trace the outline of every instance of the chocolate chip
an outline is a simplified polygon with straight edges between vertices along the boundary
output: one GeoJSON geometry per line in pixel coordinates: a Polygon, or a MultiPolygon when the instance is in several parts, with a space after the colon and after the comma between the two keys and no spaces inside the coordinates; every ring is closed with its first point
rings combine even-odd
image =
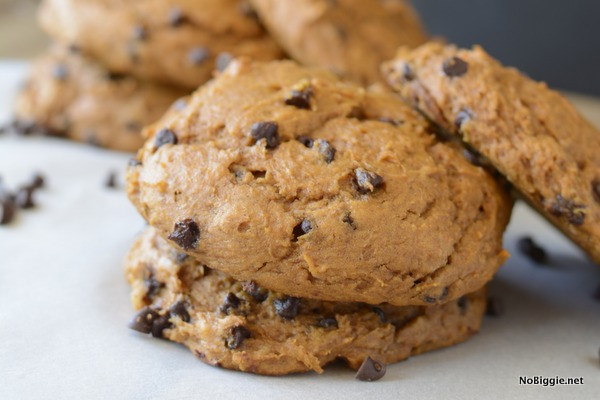
{"type": "Polygon", "coordinates": [[[379,380],[385,375],[386,371],[386,365],[378,361],[374,360],[370,357],[367,357],[363,362],[356,374],[355,379],[362,381],[366,381],[370,382],[379,380]]]}
{"type": "Polygon", "coordinates": [[[308,148],[312,148],[314,144],[314,140],[312,138],[304,136],[300,136],[295,139],[304,145],[304,146],[308,148]]]}
{"type": "Polygon", "coordinates": [[[68,71],[67,67],[63,64],[59,63],[52,65],[52,69],[51,73],[53,78],[60,81],[65,81],[68,76],[68,71]]]}
{"type": "Polygon", "coordinates": [[[181,9],[177,7],[173,7],[169,10],[168,21],[168,22],[171,27],[176,27],[180,26],[184,21],[185,23],[185,17],[181,9]]]}
{"type": "Polygon", "coordinates": [[[107,188],[115,188],[117,187],[116,178],[116,172],[112,171],[110,171],[104,183],[104,186],[107,188]]]}
{"type": "Polygon", "coordinates": [[[372,307],[372,311],[376,314],[377,314],[381,322],[382,323],[386,323],[387,321],[386,315],[382,309],[378,307],[372,307]]]}
{"type": "Polygon", "coordinates": [[[472,164],[476,166],[482,166],[483,164],[482,159],[481,161],[480,155],[473,151],[467,148],[463,149],[463,156],[472,164]]]}
{"type": "Polygon", "coordinates": [[[313,228],[312,223],[307,219],[305,219],[302,221],[293,228],[293,232],[294,240],[292,241],[297,241],[298,237],[302,236],[310,232],[313,228]]]}
{"type": "Polygon", "coordinates": [[[223,72],[227,67],[233,59],[233,57],[230,53],[224,52],[223,52],[219,54],[218,55],[216,59],[215,64],[216,69],[220,72],[223,72]]]}
{"type": "Polygon", "coordinates": [[[325,140],[319,139],[318,142],[318,148],[324,159],[327,164],[331,163],[333,161],[336,151],[334,147],[327,141],[325,140]]]}
{"type": "Polygon", "coordinates": [[[176,262],[180,265],[184,263],[189,257],[187,254],[183,253],[178,253],[176,257],[176,262]]]}
{"type": "Polygon", "coordinates": [[[231,328],[229,334],[228,338],[226,340],[226,347],[232,350],[240,347],[245,340],[251,337],[251,332],[245,327],[241,325],[238,325],[231,328]]]}
{"type": "Polygon", "coordinates": [[[535,262],[539,264],[543,264],[547,263],[547,255],[545,250],[541,247],[530,237],[523,237],[518,240],[517,245],[518,249],[525,255],[535,262]]]}
{"type": "Polygon", "coordinates": [[[229,315],[230,311],[235,309],[239,307],[241,303],[239,298],[234,294],[230,292],[226,295],[226,296],[224,301],[220,308],[220,311],[224,314],[229,315]]]}
{"type": "Polygon", "coordinates": [[[300,109],[311,109],[310,100],[313,94],[313,89],[309,86],[297,91],[296,89],[292,90],[290,97],[285,100],[285,104],[288,105],[293,106],[300,109]]]}
{"type": "Polygon", "coordinates": [[[133,167],[139,166],[142,165],[141,161],[135,158],[130,158],[128,161],[128,166],[133,167]]]}
{"type": "Polygon", "coordinates": [[[467,296],[462,296],[457,300],[457,304],[462,313],[464,314],[468,308],[469,300],[467,296]]]}
{"type": "Polygon", "coordinates": [[[0,199],[0,225],[9,224],[13,219],[15,215],[16,211],[16,207],[12,199],[8,196],[0,199]]]}
{"type": "Polygon", "coordinates": [[[142,41],[147,39],[148,35],[147,29],[143,26],[142,25],[138,25],[133,27],[132,32],[132,38],[135,40],[142,41]]]}
{"type": "Polygon", "coordinates": [[[27,136],[35,133],[39,133],[40,127],[35,121],[31,120],[16,119],[12,122],[11,127],[14,132],[18,135],[27,136]]]}
{"type": "Polygon", "coordinates": [[[301,299],[289,296],[285,296],[287,297],[275,299],[273,302],[275,308],[275,312],[280,316],[285,319],[292,319],[296,317],[299,312],[300,300],[301,299]]]}
{"type": "Polygon", "coordinates": [[[469,120],[473,117],[473,115],[471,111],[467,109],[463,109],[458,112],[454,121],[454,124],[455,128],[460,129],[465,122],[469,120]]]}
{"type": "Polygon", "coordinates": [[[33,196],[34,190],[29,187],[21,187],[15,194],[14,198],[14,202],[16,206],[22,209],[29,209],[35,207],[35,204],[33,200],[33,196]]]}
{"type": "Polygon", "coordinates": [[[242,287],[244,291],[250,295],[254,300],[258,302],[262,302],[268,298],[269,292],[259,286],[256,282],[252,281],[242,282],[242,287]]]}
{"type": "Polygon", "coordinates": [[[163,331],[172,327],[173,324],[169,321],[169,317],[167,316],[160,316],[154,320],[152,325],[151,332],[152,336],[156,338],[163,338],[163,331]]]}
{"type": "Polygon", "coordinates": [[[415,79],[417,77],[416,76],[412,68],[408,63],[404,63],[402,69],[402,75],[403,79],[405,82],[409,82],[415,79]]]}
{"type": "Polygon", "coordinates": [[[490,297],[487,299],[486,308],[486,315],[494,317],[498,317],[503,315],[504,313],[504,307],[503,302],[498,298],[494,297],[490,297]]]}
{"type": "Polygon", "coordinates": [[[185,98],[179,98],[172,106],[173,108],[178,111],[182,111],[187,105],[187,102],[185,98]]]}
{"type": "Polygon", "coordinates": [[[156,279],[152,270],[148,269],[144,278],[144,285],[146,289],[146,293],[145,297],[150,303],[152,300],[160,291],[165,285],[164,283],[160,282],[156,279]]]}
{"type": "Polygon", "coordinates": [[[127,75],[110,71],[106,73],[106,79],[110,80],[111,81],[118,81],[127,78],[127,75]]]}
{"type": "Polygon", "coordinates": [[[210,57],[210,50],[205,47],[198,47],[194,48],[189,51],[187,56],[190,63],[194,65],[199,65],[203,63],[209,59],[210,57]]]}
{"type": "Polygon", "coordinates": [[[259,122],[252,125],[250,133],[250,136],[257,142],[262,139],[265,139],[266,143],[266,148],[271,149],[275,148],[279,145],[278,124],[274,122],[270,121],[264,122],[259,122]]]}
{"type": "Polygon", "coordinates": [[[187,250],[196,247],[200,237],[200,230],[198,226],[194,220],[190,219],[186,219],[176,223],[174,227],[174,231],[167,238],[172,241],[178,245],[185,250],[187,250]]]}
{"type": "Polygon", "coordinates": [[[143,333],[150,333],[152,330],[152,326],[155,320],[157,320],[160,316],[157,311],[152,309],[148,307],[145,307],[139,312],[129,324],[129,328],[137,331],[143,333]]]}
{"type": "Polygon", "coordinates": [[[187,309],[185,301],[180,301],[176,303],[169,309],[170,316],[174,316],[178,317],[184,322],[190,322],[191,318],[189,313],[187,309]]]}
{"type": "Polygon", "coordinates": [[[445,60],[443,64],[443,72],[449,77],[459,77],[467,73],[468,69],[468,64],[463,60],[457,57],[452,57],[452,58],[445,60]]]}
{"type": "Polygon", "coordinates": [[[32,180],[29,186],[31,189],[36,190],[44,187],[45,185],[45,180],[44,176],[39,173],[37,173],[33,175],[32,180]]]}
{"type": "Polygon", "coordinates": [[[317,326],[324,328],[338,328],[338,323],[335,317],[324,317],[326,318],[322,318],[317,322],[317,326]]]}
{"type": "Polygon", "coordinates": [[[165,128],[166,129],[162,129],[156,134],[155,139],[155,146],[157,149],[163,146],[163,145],[170,144],[174,145],[178,143],[178,140],[176,135],[175,132],[169,129],[165,128]]]}
{"type": "Polygon", "coordinates": [[[361,107],[356,106],[351,109],[351,110],[347,115],[348,118],[354,118],[359,120],[363,120],[366,119],[366,115],[364,111],[361,107]]]}
{"type": "Polygon", "coordinates": [[[600,179],[595,179],[592,183],[592,192],[596,201],[600,203],[600,179]]]}
{"type": "Polygon", "coordinates": [[[437,298],[432,296],[427,295],[423,297],[423,300],[424,302],[432,304],[437,302],[437,298]]]}
{"type": "Polygon", "coordinates": [[[558,217],[565,217],[570,224],[578,226],[583,224],[585,218],[584,205],[575,203],[573,200],[567,199],[557,194],[555,202],[551,204],[549,211],[554,215],[558,217]]]}
{"type": "Polygon", "coordinates": [[[383,183],[383,178],[379,175],[373,172],[371,172],[359,167],[354,170],[354,183],[357,190],[362,194],[366,194],[374,191],[380,187],[383,183]]]}
{"type": "Polygon", "coordinates": [[[354,220],[351,216],[350,212],[349,211],[342,219],[342,223],[343,222],[349,225],[355,230],[356,230],[356,225],[354,224],[354,220]]]}

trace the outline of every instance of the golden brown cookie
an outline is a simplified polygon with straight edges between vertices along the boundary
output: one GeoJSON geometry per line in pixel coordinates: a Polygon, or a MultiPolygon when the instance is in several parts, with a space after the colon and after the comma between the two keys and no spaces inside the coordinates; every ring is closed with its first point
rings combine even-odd
{"type": "Polygon", "coordinates": [[[338,358],[344,359],[351,368],[357,369],[368,355],[384,363],[397,362],[413,355],[462,342],[478,331],[485,308],[485,294],[483,289],[440,306],[398,307],[387,305],[372,306],[362,303],[335,303],[295,298],[262,289],[253,282],[239,282],[218,271],[210,269],[179,253],[150,227],[136,242],[127,257],[126,272],[128,280],[132,286],[132,298],[135,308],[141,310],[132,323],[134,329],[183,344],[204,362],[221,367],[269,375],[280,375],[311,370],[322,372],[322,367],[338,358]]]}
{"type": "Polygon", "coordinates": [[[479,46],[471,50],[431,43],[414,50],[401,49],[396,58],[383,67],[389,83],[406,99],[419,108],[444,129],[461,139],[480,153],[480,158],[487,160],[513,184],[533,206],[584,249],[596,262],[600,264],[600,132],[581,116],[565,98],[542,83],[533,81],[512,68],[505,67],[491,57],[479,46]]]}
{"type": "Polygon", "coordinates": [[[128,195],[143,217],[164,236],[211,268],[220,270],[239,280],[253,280],[267,288],[300,297],[334,301],[388,302],[397,305],[421,305],[447,302],[483,287],[508,255],[502,248],[502,236],[512,206],[503,189],[482,169],[469,164],[455,148],[435,140],[425,119],[390,93],[368,93],[356,85],[342,82],[324,70],[303,68],[290,61],[259,63],[243,60],[233,62],[222,75],[199,89],[180,112],[173,112],[145,131],[148,140],[138,154],[138,164],[127,171],[128,195]]]}
{"type": "Polygon", "coordinates": [[[135,78],[111,74],[102,67],[74,52],[55,46],[34,63],[28,78],[15,101],[15,118],[22,124],[35,124],[47,131],[74,139],[117,150],[132,151],[139,149],[143,142],[141,134],[142,127],[157,120],[179,96],[186,94],[185,90],[140,81],[135,78]]]}
{"type": "Polygon", "coordinates": [[[222,68],[233,55],[245,55],[261,60],[270,60],[282,57],[282,51],[265,32],[246,1],[236,0],[157,0],[135,1],[107,0],[44,0],[40,12],[40,18],[43,28],[57,40],[80,47],[84,53],[106,65],[112,71],[125,74],[132,74],[142,79],[154,80],[194,89],[209,79],[215,67],[222,68]]]}
{"type": "Polygon", "coordinates": [[[362,84],[368,84],[381,81],[379,70],[380,63],[392,57],[399,46],[403,45],[415,47],[425,42],[427,36],[416,13],[405,0],[302,0],[290,1],[268,0],[251,0],[265,26],[288,53],[302,64],[327,68],[339,75],[362,84]]]}

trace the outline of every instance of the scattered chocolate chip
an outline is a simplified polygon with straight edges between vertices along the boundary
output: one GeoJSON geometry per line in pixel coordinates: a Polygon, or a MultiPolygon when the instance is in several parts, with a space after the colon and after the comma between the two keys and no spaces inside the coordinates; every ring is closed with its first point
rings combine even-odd
{"type": "Polygon", "coordinates": [[[319,139],[318,142],[318,149],[321,154],[324,158],[325,162],[328,164],[332,162],[334,158],[336,151],[334,147],[327,141],[325,140],[319,139]]]}
{"type": "Polygon", "coordinates": [[[585,206],[582,204],[578,204],[571,200],[565,198],[557,194],[555,202],[551,204],[549,211],[554,215],[558,217],[565,217],[570,224],[578,226],[583,224],[585,217],[585,211],[584,213],[585,206]]]}
{"type": "Polygon", "coordinates": [[[592,192],[596,201],[600,203],[600,179],[595,179],[592,183],[592,192]]]}
{"type": "Polygon", "coordinates": [[[525,255],[535,262],[539,264],[544,264],[548,262],[546,251],[541,247],[530,237],[523,237],[518,240],[517,245],[518,249],[525,255]]]}
{"type": "Polygon", "coordinates": [[[187,105],[187,101],[183,98],[179,98],[175,103],[174,102],[172,106],[175,110],[180,111],[184,109],[187,105]]]}
{"type": "Polygon", "coordinates": [[[366,381],[370,382],[379,380],[385,375],[386,371],[386,365],[378,361],[374,360],[370,357],[367,357],[363,362],[356,374],[355,379],[362,381],[366,381]]]}
{"type": "Polygon", "coordinates": [[[324,317],[326,318],[322,318],[317,322],[317,326],[324,328],[338,328],[338,323],[335,317],[324,317]]]}
{"type": "Polygon", "coordinates": [[[59,63],[57,63],[52,66],[52,69],[51,74],[53,78],[60,81],[65,81],[68,76],[68,71],[67,67],[63,64],[59,63]]]}
{"type": "Polygon", "coordinates": [[[40,127],[35,121],[31,120],[15,119],[11,125],[12,131],[18,135],[26,136],[37,133],[40,133],[40,127]]]}
{"type": "Polygon", "coordinates": [[[127,78],[127,75],[121,73],[111,72],[113,71],[108,71],[106,74],[106,79],[107,79],[111,81],[118,81],[127,78]]]}
{"type": "Polygon", "coordinates": [[[293,89],[290,96],[285,100],[285,104],[288,105],[293,106],[300,109],[311,109],[310,100],[313,94],[313,89],[309,85],[301,90],[293,89]]]}
{"type": "Polygon", "coordinates": [[[259,122],[252,125],[250,133],[250,136],[257,142],[262,139],[265,139],[266,143],[266,148],[271,149],[276,148],[279,144],[278,124],[274,122],[270,121],[264,122],[259,122]]]}
{"type": "Polygon", "coordinates": [[[148,35],[147,29],[143,26],[141,25],[137,25],[133,27],[132,32],[132,38],[135,40],[142,41],[147,39],[148,35]]]}
{"type": "Polygon", "coordinates": [[[361,107],[356,106],[351,109],[351,110],[347,115],[348,118],[354,118],[359,120],[363,120],[366,119],[366,115],[364,111],[361,107]]]}
{"type": "Polygon", "coordinates": [[[372,307],[372,311],[376,314],[377,314],[379,318],[382,323],[386,323],[387,321],[386,315],[382,309],[378,307],[372,307]]]}
{"type": "Polygon", "coordinates": [[[462,296],[457,300],[457,304],[462,313],[466,312],[467,308],[468,308],[469,300],[467,296],[462,296]]]}
{"type": "Polygon", "coordinates": [[[157,311],[147,307],[141,310],[134,318],[129,324],[129,328],[137,331],[143,333],[150,333],[152,330],[152,326],[155,321],[160,317],[157,311]]]}
{"type": "Polygon", "coordinates": [[[117,180],[116,172],[112,171],[110,171],[104,183],[104,186],[107,188],[115,188],[117,187],[116,178],[117,180]]]}
{"type": "Polygon", "coordinates": [[[504,307],[503,302],[498,298],[494,297],[490,297],[487,299],[486,308],[486,315],[494,317],[498,317],[503,315],[504,313],[504,307]]]}
{"type": "Polygon", "coordinates": [[[252,281],[242,282],[242,287],[244,291],[250,295],[254,300],[258,302],[262,302],[268,298],[269,292],[265,289],[261,288],[256,282],[252,281]]]}
{"type": "Polygon", "coordinates": [[[189,51],[187,56],[190,63],[194,65],[199,65],[207,61],[210,57],[210,51],[208,48],[204,47],[198,47],[194,48],[189,51]]]}
{"type": "Polygon", "coordinates": [[[232,350],[240,347],[245,340],[251,337],[251,332],[245,327],[241,325],[238,325],[231,328],[229,334],[228,338],[226,340],[226,347],[232,350]]]}
{"type": "Polygon", "coordinates": [[[178,245],[185,250],[193,248],[196,246],[200,237],[200,230],[198,226],[194,220],[190,219],[186,219],[176,223],[174,227],[174,231],[167,238],[172,241],[178,245]]]}
{"type": "Polygon", "coordinates": [[[415,79],[416,77],[414,72],[412,68],[408,63],[404,63],[402,69],[402,74],[403,79],[405,82],[409,82],[415,79]]]}
{"type": "Polygon", "coordinates": [[[176,303],[169,309],[169,315],[178,317],[184,322],[190,322],[191,318],[189,313],[187,309],[185,301],[180,301],[176,303]]]}
{"type": "Polygon", "coordinates": [[[16,211],[16,207],[12,199],[8,196],[3,198],[0,197],[0,225],[9,224],[13,219],[15,215],[16,211]]]}
{"type": "Polygon", "coordinates": [[[164,283],[160,282],[156,279],[152,270],[148,269],[144,278],[144,285],[146,289],[146,294],[145,296],[148,301],[150,301],[159,293],[161,289],[165,287],[164,283]]]}
{"type": "Polygon", "coordinates": [[[239,298],[234,294],[230,292],[226,295],[226,296],[224,301],[220,308],[220,311],[224,314],[229,315],[230,311],[235,309],[239,307],[241,303],[239,298]]]}
{"type": "Polygon", "coordinates": [[[30,188],[34,190],[40,189],[44,187],[45,185],[45,180],[44,176],[39,173],[35,173],[32,178],[31,182],[29,185],[30,188]]]}
{"type": "Polygon", "coordinates": [[[473,117],[473,115],[471,111],[467,109],[463,109],[458,112],[454,121],[454,124],[455,128],[460,129],[465,122],[469,120],[473,117]]]}
{"type": "Polygon", "coordinates": [[[223,72],[227,67],[233,59],[233,57],[230,53],[224,52],[223,52],[219,54],[218,55],[215,61],[215,66],[216,68],[219,72],[223,72]]]}
{"type": "Polygon", "coordinates": [[[380,187],[383,183],[383,178],[379,175],[373,172],[371,172],[359,167],[355,169],[354,174],[354,183],[357,190],[362,194],[366,194],[374,191],[380,187]]]}
{"type": "Polygon", "coordinates": [[[312,138],[304,136],[300,136],[295,139],[304,145],[304,146],[308,148],[312,148],[314,144],[314,140],[312,138]]]}
{"type": "Polygon", "coordinates": [[[452,57],[452,58],[445,60],[442,68],[444,73],[449,77],[459,77],[467,73],[468,69],[468,64],[463,60],[457,57],[452,57]]]}
{"type": "Polygon", "coordinates": [[[437,299],[438,298],[431,296],[427,295],[423,297],[423,301],[431,304],[436,303],[437,299]]]}
{"type": "Polygon", "coordinates": [[[275,299],[273,302],[275,308],[275,312],[280,316],[285,319],[292,319],[296,317],[299,312],[300,300],[301,299],[289,296],[285,296],[287,297],[275,299]]]}
{"type": "Polygon", "coordinates": [[[187,254],[183,253],[178,253],[176,257],[176,260],[179,265],[183,264],[189,257],[187,254]]]}
{"type": "Polygon", "coordinates": [[[463,156],[472,164],[476,166],[482,166],[483,164],[482,159],[481,161],[480,155],[470,149],[466,148],[464,149],[463,150],[463,156]]]}
{"type": "Polygon", "coordinates": [[[178,143],[178,140],[176,135],[175,132],[169,129],[165,128],[166,129],[162,129],[156,134],[155,139],[155,146],[157,149],[163,146],[163,145],[170,144],[174,145],[178,143]]]}
{"type": "Polygon", "coordinates": [[[133,167],[139,166],[142,165],[141,161],[135,158],[130,158],[128,161],[128,166],[133,167]]]}
{"type": "Polygon", "coordinates": [[[169,329],[173,325],[169,320],[169,316],[159,316],[159,317],[155,319],[152,325],[151,332],[152,336],[156,338],[163,338],[163,332],[165,329],[169,329]]]}
{"type": "Polygon", "coordinates": [[[34,190],[29,187],[22,187],[17,190],[14,196],[14,202],[17,207],[23,209],[29,209],[35,207],[35,204],[33,200],[33,196],[34,190]]]}
{"type": "Polygon", "coordinates": [[[354,225],[354,220],[351,216],[350,212],[346,213],[342,219],[342,223],[343,222],[349,225],[355,230],[357,229],[355,223],[354,225]]]}
{"type": "Polygon", "coordinates": [[[174,7],[169,10],[168,21],[169,25],[172,27],[177,27],[181,25],[181,24],[185,22],[185,17],[182,11],[179,7],[174,7]]]}
{"type": "Polygon", "coordinates": [[[302,236],[308,233],[313,229],[312,224],[308,219],[305,219],[302,221],[293,228],[293,234],[294,238],[293,241],[297,241],[298,237],[302,236]]]}

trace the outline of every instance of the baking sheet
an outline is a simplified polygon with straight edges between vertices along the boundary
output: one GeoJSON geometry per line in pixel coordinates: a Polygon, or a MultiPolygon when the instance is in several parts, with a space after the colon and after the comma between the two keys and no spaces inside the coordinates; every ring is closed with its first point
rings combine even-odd
{"type": "MultiPolygon", "coordinates": [[[[182,346],[144,336],[125,328],[133,313],[121,262],[134,237],[145,225],[124,195],[123,171],[130,156],[56,139],[0,137],[0,174],[12,187],[27,180],[33,171],[41,171],[47,177],[48,187],[37,193],[38,208],[20,213],[14,224],[0,229],[0,399],[356,399],[422,399],[517,398],[531,399],[598,398],[600,387],[600,303],[591,297],[600,282],[600,269],[589,262],[583,254],[547,223],[521,203],[516,206],[504,243],[512,255],[491,285],[491,293],[502,298],[507,312],[499,319],[486,318],[480,333],[461,345],[425,354],[388,367],[387,375],[378,383],[355,382],[353,372],[336,364],[321,375],[311,373],[272,378],[224,370],[204,365],[182,346]],[[516,251],[514,242],[524,234],[531,235],[550,252],[552,266],[538,268],[516,251]],[[584,385],[547,387],[519,385],[519,376],[537,376],[583,377],[584,385]],[[119,188],[112,190],[102,186],[110,170],[119,170],[119,188]]],[[[23,63],[0,63],[0,122],[9,116],[10,100],[26,69],[23,63]]],[[[600,125],[600,102],[579,97],[576,103],[600,125]]]]}

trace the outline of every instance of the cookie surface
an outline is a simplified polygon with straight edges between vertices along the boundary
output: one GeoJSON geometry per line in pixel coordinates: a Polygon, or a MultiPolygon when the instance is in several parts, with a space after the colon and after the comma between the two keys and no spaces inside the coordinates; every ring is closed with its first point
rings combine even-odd
{"type": "Polygon", "coordinates": [[[150,324],[143,318],[136,321],[137,329],[183,344],[204,362],[226,368],[270,375],[278,375],[311,370],[322,372],[322,367],[338,358],[344,359],[351,368],[357,369],[368,355],[385,363],[393,363],[423,352],[451,345],[463,341],[478,331],[485,308],[484,289],[441,306],[417,307],[372,306],[360,303],[336,303],[290,298],[281,294],[264,290],[250,282],[240,283],[220,272],[204,267],[190,257],[184,258],[150,227],[134,245],[126,260],[126,275],[132,287],[132,299],[136,309],[143,309],[140,315],[154,317],[156,323],[150,324]]]}
{"type": "Polygon", "coordinates": [[[542,83],[531,80],[512,68],[504,67],[478,46],[470,50],[433,43],[414,50],[402,49],[394,60],[386,64],[383,68],[389,82],[402,96],[425,112],[438,124],[474,148],[510,181],[533,206],[584,249],[596,262],[600,264],[600,132],[584,119],[566,99],[542,83]]]}
{"type": "Polygon", "coordinates": [[[227,63],[230,53],[237,56],[244,55],[261,60],[269,60],[283,57],[280,48],[265,32],[246,2],[237,0],[156,0],[138,1],[102,0],[44,0],[40,12],[41,24],[48,33],[59,41],[80,47],[84,53],[99,61],[116,73],[132,74],[142,79],[164,82],[194,89],[210,78],[213,70],[227,63]]]}
{"type": "Polygon", "coordinates": [[[160,118],[173,102],[185,94],[185,90],[140,81],[134,78],[110,74],[107,70],[80,55],[63,48],[56,46],[35,62],[23,87],[15,100],[14,111],[16,119],[28,123],[34,123],[47,131],[63,136],[101,146],[124,151],[136,151],[143,143],[140,129],[160,118]]]}
{"type": "Polygon", "coordinates": [[[292,57],[304,65],[328,68],[339,75],[362,84],[368,84],[380,81],[379,64],[392,57],[399,46],[403,45],[415,47],[423,43],[427,36],[415,12],[408,3],[402,0],[303,0],[297,1],[261,0],[251,0],[266,27],[292,57]]]}
{"type": "Polygon", "coordinates": [[[149,139],[137,155],[140,164],[127,170],[128,195],[143,217],[164,236],[211,268],[218,269],[239,280],[253,280],[267,288],[299,297],[336,301],[388,302],[396,305],[431,304],[449,301],[483,287],[508,255],[502,248],[502,235],[512,206],[503,189],[482,169],[469,164],[456,149],[435,140],[426,121],[396,97],[385,93],[372,93],[354,85],[343,83],[326,71],[303,68],[290,61],[259,63],[242,60],[234,62],[222,75],[196,92],[182,111],[171,113],[144,132],[149,139]]]}

